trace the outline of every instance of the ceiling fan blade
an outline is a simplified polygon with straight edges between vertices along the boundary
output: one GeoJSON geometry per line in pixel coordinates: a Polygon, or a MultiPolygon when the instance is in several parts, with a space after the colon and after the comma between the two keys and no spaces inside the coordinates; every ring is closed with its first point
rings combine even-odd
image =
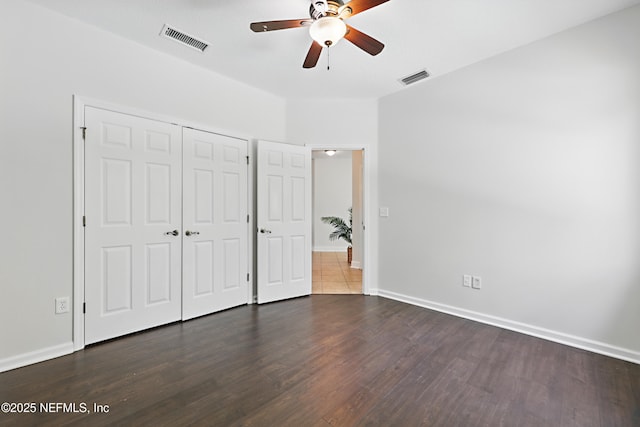
{"type": "Polygon", "coordinates": [[[313,41],[303,64],[303,68],[311,68],[315,67],[319,59],[320,55],[322,51],[322,47],[318,42],[313,41]]]}
{"type": "Polygon", "coordinates": [[[353,0],[342,6],[339,12],[340,17],[347,18],[369,9],[375,7],[390,0],[353,0]]]}
{"type": "Polygon", "coordinates": [[[347,32],[344,37],[346,39],[369,54],[374,56],[380,53],[384,49],[384,44],[373,38],[364,33],[363,33],[348,25],[347,26],[347,32]]]}
{"type": "Polygon", "coordinates": [[[302,27],[310,25],[314,20],[305,18],[303,19],[283,20],[275,21],[271,21],[255,22],[250,24],[250,28],[255,32],[261,32],[277,30],[302,27]]]}

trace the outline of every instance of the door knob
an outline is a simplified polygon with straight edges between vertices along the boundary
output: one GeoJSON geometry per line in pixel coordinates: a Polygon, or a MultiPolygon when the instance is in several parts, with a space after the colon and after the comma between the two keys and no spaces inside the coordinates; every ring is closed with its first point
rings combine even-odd
{"type": "Polygon", "coordinates": [[[187,230],[185,233],[186,236],[197,235],[201,234],[200,233],[199,231],[193,231],[187,230]]]}
{"type": "Polygon", "coordinates": [[[167,232],[164,234],[167,235],[177,236],[179,235],[179,231],[178,230],[175,230],[167,232]]]}
{"type": "Polygon", "coordinates": [[[260,228],[260,233],[265,234],[270,234],[273,232],[270,230],[266,229],[262,228],[261,230],[260,228]]]}

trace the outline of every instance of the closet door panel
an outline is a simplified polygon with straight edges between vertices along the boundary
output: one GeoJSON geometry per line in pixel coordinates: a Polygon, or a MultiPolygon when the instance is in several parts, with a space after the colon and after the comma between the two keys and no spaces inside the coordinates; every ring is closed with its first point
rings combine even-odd
{"type": "Polygon", "coordinates": [[[183,239],[183,320],[248,303],[248,276],[247,179],[247,141],[207,132],[184,128],[183,133],[183,225],[185,233],[183,239]]]}
{"type": "Polygon", "coordinates": [[[86,218],[85,237],[85,345],[178,320],[181,316],[181,168],[181,127],[170,124],[91,107],[85,107],[85,214],[86,218]]]}

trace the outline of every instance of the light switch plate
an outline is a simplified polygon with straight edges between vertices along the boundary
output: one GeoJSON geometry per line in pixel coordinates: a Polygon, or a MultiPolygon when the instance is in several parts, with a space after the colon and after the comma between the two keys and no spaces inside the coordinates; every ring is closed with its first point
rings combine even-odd
{"type": "Polygon", "coordinates": [[[379,216],[382,217],[388,217],[389,215],[389,208],[387,207],[380,207],[379,210],[379,216]]]}

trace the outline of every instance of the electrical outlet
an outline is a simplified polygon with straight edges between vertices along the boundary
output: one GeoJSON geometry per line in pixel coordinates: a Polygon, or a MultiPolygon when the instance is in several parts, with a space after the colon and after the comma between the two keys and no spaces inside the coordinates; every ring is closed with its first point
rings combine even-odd
{"type": "Polygon", "coordinates": [[[69,312],[70,307],[69,306],[69,297],[61,297],[55,299],[55,312],[56,314],[60,314],[69,312]]]}
{"type": "Polygon", "coordinates": [[[463,286],[466,287],[471,287],[472,285],[472,276],[468,275],[463,275],[463,286]]]}
{"type": "Polygon", "coordinates": [[[482,278],[478,276],[473,276],[472,279],[472,288],[475,289],[481,289],[482,285],[482,278]]]}

